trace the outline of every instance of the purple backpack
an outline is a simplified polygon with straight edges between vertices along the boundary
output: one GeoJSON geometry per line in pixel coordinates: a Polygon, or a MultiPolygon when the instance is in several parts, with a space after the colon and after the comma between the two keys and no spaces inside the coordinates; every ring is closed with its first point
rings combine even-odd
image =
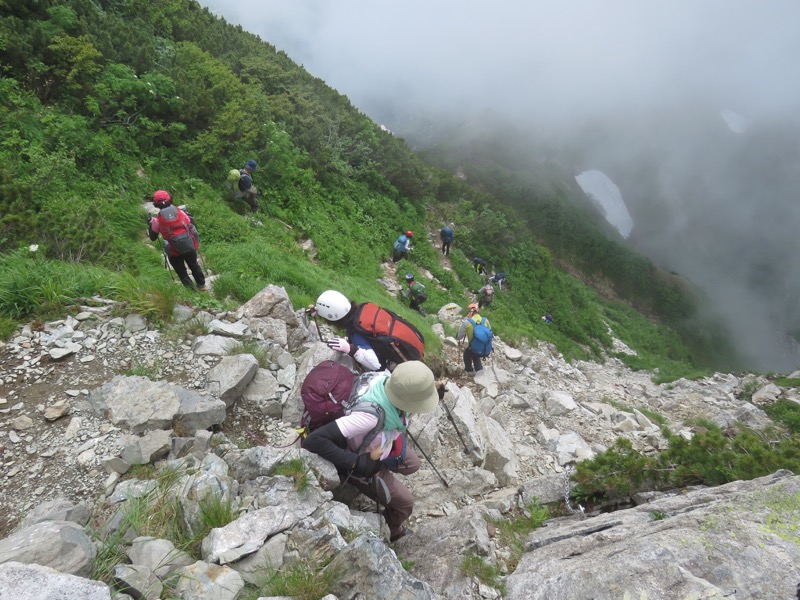
{"type": "Polygon", "coordinates": [[[326,360],[313,367],[306,377],[301,387],[301,396],[305,409],[301,419],[301,427],[307,428],[309,432],[338,418],[345,415],[345,409],[355,382],[356,376],[346,367],[332,360],[326,360]]]}

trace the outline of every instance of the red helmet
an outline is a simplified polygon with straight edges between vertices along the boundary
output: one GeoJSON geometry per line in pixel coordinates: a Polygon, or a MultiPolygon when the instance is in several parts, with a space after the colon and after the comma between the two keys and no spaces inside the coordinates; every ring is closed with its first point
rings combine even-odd
{"type": "Polygon", "coordinates": [[[171,197],[167,191],[161,190],[157,190],[153,195],[153,204],[158,207],[160,206],[162,207],[171,201],[171,197]]]}
{"type": "Polygon", "coordinates": [[[410,238],[413,237],[413,232],[409,230],[405,232],[405,235],[410,238]]]}

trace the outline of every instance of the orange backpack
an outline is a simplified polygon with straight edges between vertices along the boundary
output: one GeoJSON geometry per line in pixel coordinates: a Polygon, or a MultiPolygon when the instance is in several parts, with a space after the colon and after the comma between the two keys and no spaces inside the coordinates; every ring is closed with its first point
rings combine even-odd
{"type": "Polygon", "coordinates": [[[424,352],[424,338],[417,328],[403,318],[388,310],[380,307],[373,303],[368,302],[360,305],[354,316],[353,325],[354,330],[367,338],[384,366],[391,362],[399,363],[411,360],[422,360],[424,352]]]}

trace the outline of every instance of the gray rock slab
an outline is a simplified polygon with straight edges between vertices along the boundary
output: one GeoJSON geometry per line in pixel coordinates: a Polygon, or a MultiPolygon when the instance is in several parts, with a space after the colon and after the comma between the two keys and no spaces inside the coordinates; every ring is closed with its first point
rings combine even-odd
{"type": "Polygon", "coordinates": [[[234,570],[228,567],[198,561],[191,565],[178,570],[180,576],[175,586],[175,594],[184,600],[235,600],[245,583],[241,576],[234,570]]]}
{"type": "Polygon", "coordinates": [[[46,566],[61,572],[81,576],[90,576],[96,554],[96,548],[81,526],[73,522],[61,521],[44,521],[17,531],[0,541],[0,563],[13,562],[46,566]]]}
{"type": "Polygon", "coordinates": [[[239,321],[235,323],[229,323],[218,319],[214,319],[207,325],[211,334],[231,337],[236,338],[241,338],[246,332],[248,327],[246,323],[239,321]]]}
{"type": "Polygon", "coordinates": [[[254,377],[259,368],[258,360],[251,354],[240,354],[231,356],[226,356],[213,368],[207,373],[207,386],[210,392],[224,401],[227,407],[231,407],[241,396],[254,377]]]}
{"type": "Polygon", "coordinates": [[[193,346],[193,351],[196,355],[201,356],[211,355],[214,356],[225,356],[231,349],[235,347],[238,342],[230,337],[215,335],[204,335],[197,338],[193,346]]]}
{"type": "Polygon", "coordinates": [[[133,564],[143,565],[152,570],[158,577],[163,579],[179,568],[193,564],[195,560],[186,552],[175,548],[174,544],[169,540],[150,537],[139,537],[134,539],[127,553],[133,564]]]}
{"type": "Polygon", "coordinates": [[[313,504],[296,503],[279,506],[268,506],[246,514],[224,527],[213,529],[202,543],[202,556],[209,562],[219,562],[223,556],[226,562],[233,562],[258,550],[270,536],[287,530],[303,518],[309,516],[318,507],[313,504]]]}
{"type": "Polygon", "coordinates": [[[338,574],[331,590],[336,597],[343,598],[353,597],[352,592],[358,589],[363,596],[372,600],[394,600],[400,598],[407,600],[432,600],[439,597],[429,583],[421,580],[405,570],[399,561],[395,552],[372,533],[365,533],[341,550],[326,568],[338,574]]]}
{"type": "Polygon", "coordinates": [[[800,544],[795,529],[800,511],[800,478],[785,471],[750,481],[739,481],[715,488],[706,488],[660,499],[641,506],[582,520],[569,519],[552,522],[545,528],[534,531],[527,539],[524,553],[516,570],[508,577],[506,598],[510,600],[572,600],[576,598],[647,598],[651,600],[670,600],[674,598],[753,598],[793,598],[800,579],[800,544]]]}
{"type": "Polygon", "coordinates": [[[90,513],[88,507],[81,503],[74,503],[64,498],[58,498],[38,505],[23,518],[18,529],[23,529],[44,521],[68,521],[76,523],[80,525],[86,525],[89,519],[90,513]]]}
{"type": "Polygon", "coordinates": [[[0,565],[0,599],[7,600],[111,600],[111,591],[105,583],[67,574],[45,566],[15,562],[7,562],[0,565]]]}
{"type": "Polygon", "coordinates": [[[241,307],[237,313],[238,317],[259,318],[270,317],[274,319],[282,320],[290,326],[295,326],[297,321],[293,307],[286,291],[284,288],[270,284],[259,292],[241,307]]]}

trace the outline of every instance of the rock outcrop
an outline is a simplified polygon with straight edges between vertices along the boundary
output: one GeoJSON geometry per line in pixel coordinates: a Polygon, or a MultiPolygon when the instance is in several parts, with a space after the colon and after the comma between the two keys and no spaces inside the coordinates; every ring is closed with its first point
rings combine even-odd
{"type": "MultiPolygon", "coordinates": [[[[567,363],[550,345],[513,348],[496,339],[494,357],[474,379],[452,378],[436,413],[414,417],[409,430],[426,458],[419,472],[406,480],[416,499],[411,535],[390,546],[374,505],[347,496],[331,464],[292,445],[302,409],[298,390],[310,368],[328,358],[353,366],[351,359],[326,347],[280,287],[269,286],[236,312],[205,313],[177,307],[178,333],[159,332],[139,316],[111,317],[108,302],[97,299],[76,315],[35,328],[25,327],[0,350],[0,431],[3,435],[0,498],[7,511],[0,547],[0,599],[26,576],[42,590],[63,589],[76,598],[159,597],[166,585],[180,598],[234,598],[264,578],[265,571],[315,563],[320,578],[330,574],[335,598],[566,598],[791,597],[800,578],[797,516],[800,512],[800,478],[784,472],[756,480],[640,500],[637,507],[588,518],[580,514],[554,519],[528,536],[519,555],[498,534],[498,524],[534,502],[561,502],[569,486],[568,468],[605,450],[621,435],[644,453],[663,449],[667,443],[653,417],[689,439],[694,433],[687,420],[702,417],[726,427],[739,423],[761,429],[771,423],[759,405],[793,397],[776,386],[760,386],[751,403],[736,397],[744,381],[728,374],[663,386],[652,383],[649,373],[628,371],[620,361],[567,363]],[[203,531],[203,514],[210,499],[232,507],[234,520],[205,534],[194,556],[176,549],[172,541],[127,529],[126,510],[156,497],[174,508],[182,530],[192,535],[203,531]],[[110,535],[120,540],[126,553],[102,583],[89,581],[98,548],[110,535]],[[463,562],[470,556],[499,574],[492,584],[464,574],[463,562]],[[288,463],[305,465],[304,485],[275,469],[288,463]],[[175,476],[155,481],[130,468],[152,465],[175,476]],[[242,341],[260,354],[226,354],[242,341]],[[86,534],[90,510],[95,541],[86,534]]],[[[459,351],[439,325],[451,372],[458,373],[459,351]]],[[[457,305],[440,310],[441,321],[458,321],[457,305]]],[[[325,338],[334,333],[323,324],[325,338]]]]}

